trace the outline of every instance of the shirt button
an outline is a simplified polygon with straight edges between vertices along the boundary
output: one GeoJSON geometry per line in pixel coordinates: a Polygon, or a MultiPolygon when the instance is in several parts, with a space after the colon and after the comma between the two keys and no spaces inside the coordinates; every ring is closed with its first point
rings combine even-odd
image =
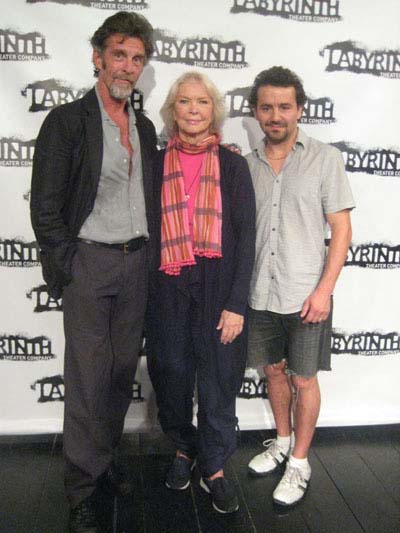
{"type": "Polygon", "coordinates": [[[136,233],[138,235],[140,233],[139,230],[136,230],[135,234],[136,233]]]}
{"type": "Polygon", "coordinates": [[[124,162],[127,163],[127,159],[124,159],[124,162]]]}
{"type": "Polygon", "coordinates": [[[275,207],[278,205],[275,203],[272,205],[275,207]]]}
{"type": "Polygon", "coordinates": [[[271,276],[272,281],[274,278],[274,276],[271,276]]]}
{"type": "Polygon", "coordinates": [[[274,252],[271,252],[272,257],[274,254],[275,256],[274,252]]]}
{"type": "Polygon", "coordinates": [[[272,228],[272,231],[275,231],[275,228],[272,228]]]}
{"type": "Polygon", "coordinates": [[[119,140],[119,138],[117,137],[115,139],[117,143],[119,140]]]}
{"type": "Polygon", "coordinates": [[[279,183],[279,180],[276,180],[276,183],[279,183]]]}

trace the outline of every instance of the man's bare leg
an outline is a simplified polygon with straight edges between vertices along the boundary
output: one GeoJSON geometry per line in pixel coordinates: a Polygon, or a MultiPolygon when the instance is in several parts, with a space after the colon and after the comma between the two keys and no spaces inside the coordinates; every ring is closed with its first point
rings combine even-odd
{"type": "Polygon", "coordinates": [[[264,367],[264,371],[267,381],[268,395],[275,421],[278,436],[283,437],[290,437],[292,428],[291,425],[291,416],[292,394],[291,385],[288,377],[285,371],[286,365],[286,361],[284,360],[279,363],[270,365],[264,367]]]}
{"type": "Polygon", "coordinates": [[[319,414],[321,401],[319,384],[317,376],[308,378],[297,376],[291,376],[291,380],[295,393],[295,398],[293,404],[293,410],[295,437],[295,445],[292,454],[293,457],[300,459],[306,458],[311,444],[319,414]]]}

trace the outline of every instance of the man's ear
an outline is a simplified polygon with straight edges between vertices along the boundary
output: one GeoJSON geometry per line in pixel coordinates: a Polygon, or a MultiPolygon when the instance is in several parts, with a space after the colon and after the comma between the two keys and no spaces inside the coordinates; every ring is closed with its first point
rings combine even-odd
{"type": "Polygon", "coordinates": [[[102,67],[102,58],[99,52],[95,49],[93,49],[92,57],[92,61],[94,66],[97,70],[100,70],[102,67]]]}

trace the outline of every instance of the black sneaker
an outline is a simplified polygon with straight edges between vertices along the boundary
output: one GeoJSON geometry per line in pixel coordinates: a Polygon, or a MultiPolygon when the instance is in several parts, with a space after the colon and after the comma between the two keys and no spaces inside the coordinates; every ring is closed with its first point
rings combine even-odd
{"type": "Polygon", "coordinates": [[[181,456],[176,456],[168,472],[165,482],[166,486],[171,489],[176,490],[184,490],[188,488],[190,484],[192,471],[195,465],[195,460],[189,459],[185,457],[181,456]]]}
{"type": "Polygon", "coordinates": [[[210,493],[212,500],[212,504],[215,510],[223,514],[232,513],[238,510],[239,506],[238,499],[233,484],[224,477],[218,477],[211,481],[202,477],[200,481],[200,485],[206,492],[210,493]]]}
{"type": "Polygon", "coordinates": [[[98,523],[96,518],[95,505],[93,495],[81,501],[76,507],[74,507],[70,510],[69,533],[99,533],[98,523]]]}

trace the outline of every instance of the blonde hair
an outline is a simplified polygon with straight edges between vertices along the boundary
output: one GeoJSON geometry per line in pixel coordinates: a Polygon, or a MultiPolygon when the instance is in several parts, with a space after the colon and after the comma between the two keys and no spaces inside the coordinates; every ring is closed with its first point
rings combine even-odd
{"type": "Polygon", "coordinates": [[[184,83],[195,81],[202,83],[205,87],[213,103],[213,119],[209,129],[213,133],[219,133],[221,129],[226,115],[224,99],[212,81],[205,75],[196,71],[188,71],[175,80],[171,86],[165,101],[161,108],[160,113],[165,125],[168,136],[174,136],[177,132],[177,125],[174,116],[174,107],[179,88],[184,83]]]}

